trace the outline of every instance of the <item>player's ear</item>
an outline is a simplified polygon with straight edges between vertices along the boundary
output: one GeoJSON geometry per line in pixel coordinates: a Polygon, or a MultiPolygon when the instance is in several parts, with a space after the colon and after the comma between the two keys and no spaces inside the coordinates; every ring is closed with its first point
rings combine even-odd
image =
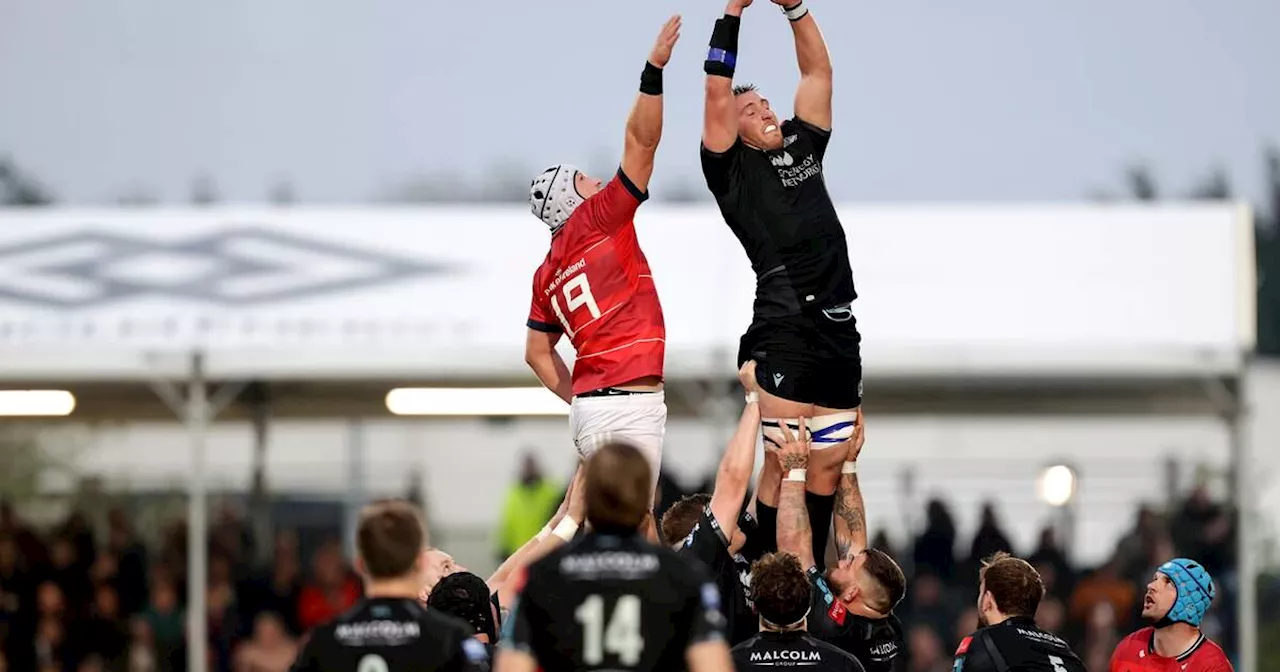
{"type": "Polygon", "coordinates": [[[367,571],[367,566],[362,558],[357,554],[354,560],[353,565],[356,572],[361,576],[368,576],[367,571]]]}

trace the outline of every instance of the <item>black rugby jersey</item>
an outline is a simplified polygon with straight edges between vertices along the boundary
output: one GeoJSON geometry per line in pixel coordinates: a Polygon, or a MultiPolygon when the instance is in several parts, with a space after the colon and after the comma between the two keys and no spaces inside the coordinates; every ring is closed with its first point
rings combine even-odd
{"type": "Polygon", "coordinates": [[[735,647],[732,651],[735,670],[739,672],[780,668],[803,668],[817,672],[865,672],[864,666],[852,655],[817,639],[803,631],[781,633],[773,632],[762,632],[735,647]]]}
{"type": "Polygon", "coordinates": [[[512,607],[502,644],[531,654],[544,672],[591,670],[679,671],[687,669],[685,654],[691,646],[706,641],[723,640],[724,619],[719,610],[719,591],[699,564],[678,556],[674,550],[648,543],[637,535],[617,536],[591,532],[528,566],[520,595],[512,607]]]}
{"type": "Polygon", "coordinates": [[[850,613],[835,595],[825,578],[813,567],[807,571],[813,588],[811,610],[808,617],[808,629],[811,634],[855,656],[869,672],[889,672],[900,668],[905,646],[903,626],[893,613],[882,619],[872,619],[850,613]]]}
{"type": "Polygon", "coordinates": [[[738,525],[747,540],[740,552],[731,555],[729,551],[730,541],[714,516],[709,503],[704,509],[697,524],[681,544],[677,552],[684,556],[696,559],[704,565],[720,590],[722,612],[727,620],[726,632],[732,645],[743,641],[757,634],[758,624],[751,595],[752,563],[763,555],[763,548],[754,535],[756,524],[754,518],[745,510],[739,517],[738,525]]]}
{"type": "Polygon", "coordinates": [[[823,161],[831,133],[796,118],[781,123],[785,147],[775,151],[755,150],[738,139],[723,155],[701,148],[703,174],[724,218],[745,249],[757,277],[757,293],[754,311],[755,318],[774,318],[840,306],[856,298],[845,233],[826,187],[823,174],[823,161]]]}
{"type": "Polygon", "coordinates": [[[980,629],[962,640],[957,650],[953,668],[953,672],[1085,672],[1086,666],[1061,638],[1040,629],[1031,618],[1018,617],[1009,619],[999,624],[980,629]]]}
{"type": "Polygon", "coordinates": [[[331,622],[314,629],[292,668],[295,672],[349,672],[365,670],[383,672],[483,672],[490,668],[489,654],[485,646],[472,637],[473,629],[461,620],[421,606],[415,599],[374,598],[363,601],[331,622]]]}

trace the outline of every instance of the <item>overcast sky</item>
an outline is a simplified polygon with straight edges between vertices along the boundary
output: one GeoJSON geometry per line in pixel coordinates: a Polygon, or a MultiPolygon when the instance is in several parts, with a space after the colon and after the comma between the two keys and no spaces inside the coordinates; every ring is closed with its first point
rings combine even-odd
{"type": "MultiPolygon", "coordinates": [[[[0,0],[0,148],[72,202],[102,202],[141,188],[167,199],[183,199],[194,176],[206,172],[231,200],[259,200],[275,180],[290,179],[303,201],[362,201],[416,175],[453,170],[472,177],[501,162],[529,172],[562,160],[607,171],[620,150],[623,122],[652,38],[669,13],[684,13],[686,30],[667,74],[668,119],[654,190],[690,179],[701,190],[697,149],[701,110],[701,60],[713,20],[724,6],[716,0],[649,0],[633,3],[574,0],[369,0],[0,0]]],[[[1218,164],[1249,197],[1260,194],[1262,143],[1280,141],[1280,2],[1269,0],[1074,0],[1070,2],[903,0],[808,0],[829,39],[837,73],[836,136],[827,160],[828,184],[840,199],[864,201],[1079,199],[1100,188],[1118,186],[1125,163],[1146,159],[1169,186],[1181,190],[1218,164]]],[[[759,0],[746,14],[738,71],[788,111],[796,78],[788,24],[768,0],[759,0]]]]}

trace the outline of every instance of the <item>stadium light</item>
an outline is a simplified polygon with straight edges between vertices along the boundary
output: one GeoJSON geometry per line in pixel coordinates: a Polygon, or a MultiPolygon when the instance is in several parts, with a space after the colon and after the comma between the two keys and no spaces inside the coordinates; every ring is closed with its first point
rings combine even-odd
{"type": "Polygon", "coordinates": [[[9,417],[56,416],[66,416],[72,413],[76,405],[75,397],[68,391],[62,390],[0,390],[0,416],[9,417]]]}
{"type": "Polygon", "coordinates": [[[515,388],[395,388],[386,395],[386,406],[392,414],[405,416],[565,416],[569,414],[570,406],[546,388],[539,387],[519,387],[515,388]]]}
{"type": "Polygon", "coordinates": [[[1050,505],[1056,507],[1065,506],[1074,496],[1077,485],[1077,477],[1073,469],[1064,465],[1053,465],[1043,471],[1039,480],[1039,493],[1041,498],[1050,505]]]}

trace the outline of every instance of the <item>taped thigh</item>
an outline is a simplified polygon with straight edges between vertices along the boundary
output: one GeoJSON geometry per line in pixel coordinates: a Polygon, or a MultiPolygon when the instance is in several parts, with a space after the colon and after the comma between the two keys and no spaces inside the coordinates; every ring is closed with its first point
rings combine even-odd
{"type": "MultiPolygon", "coordinates": [[[[856,425],[856,412],[851,411],[822,415],[805,420],[811,442],[810,450],[822,450],[843,444],[853,438],[856,425]]],[[[783,421],[789,427],[793,436],[798,435],[799,419],[774,419],[766,418],[761,421],[764,442],[780,447],[785,438],[781,428],[783,421]]]]}

